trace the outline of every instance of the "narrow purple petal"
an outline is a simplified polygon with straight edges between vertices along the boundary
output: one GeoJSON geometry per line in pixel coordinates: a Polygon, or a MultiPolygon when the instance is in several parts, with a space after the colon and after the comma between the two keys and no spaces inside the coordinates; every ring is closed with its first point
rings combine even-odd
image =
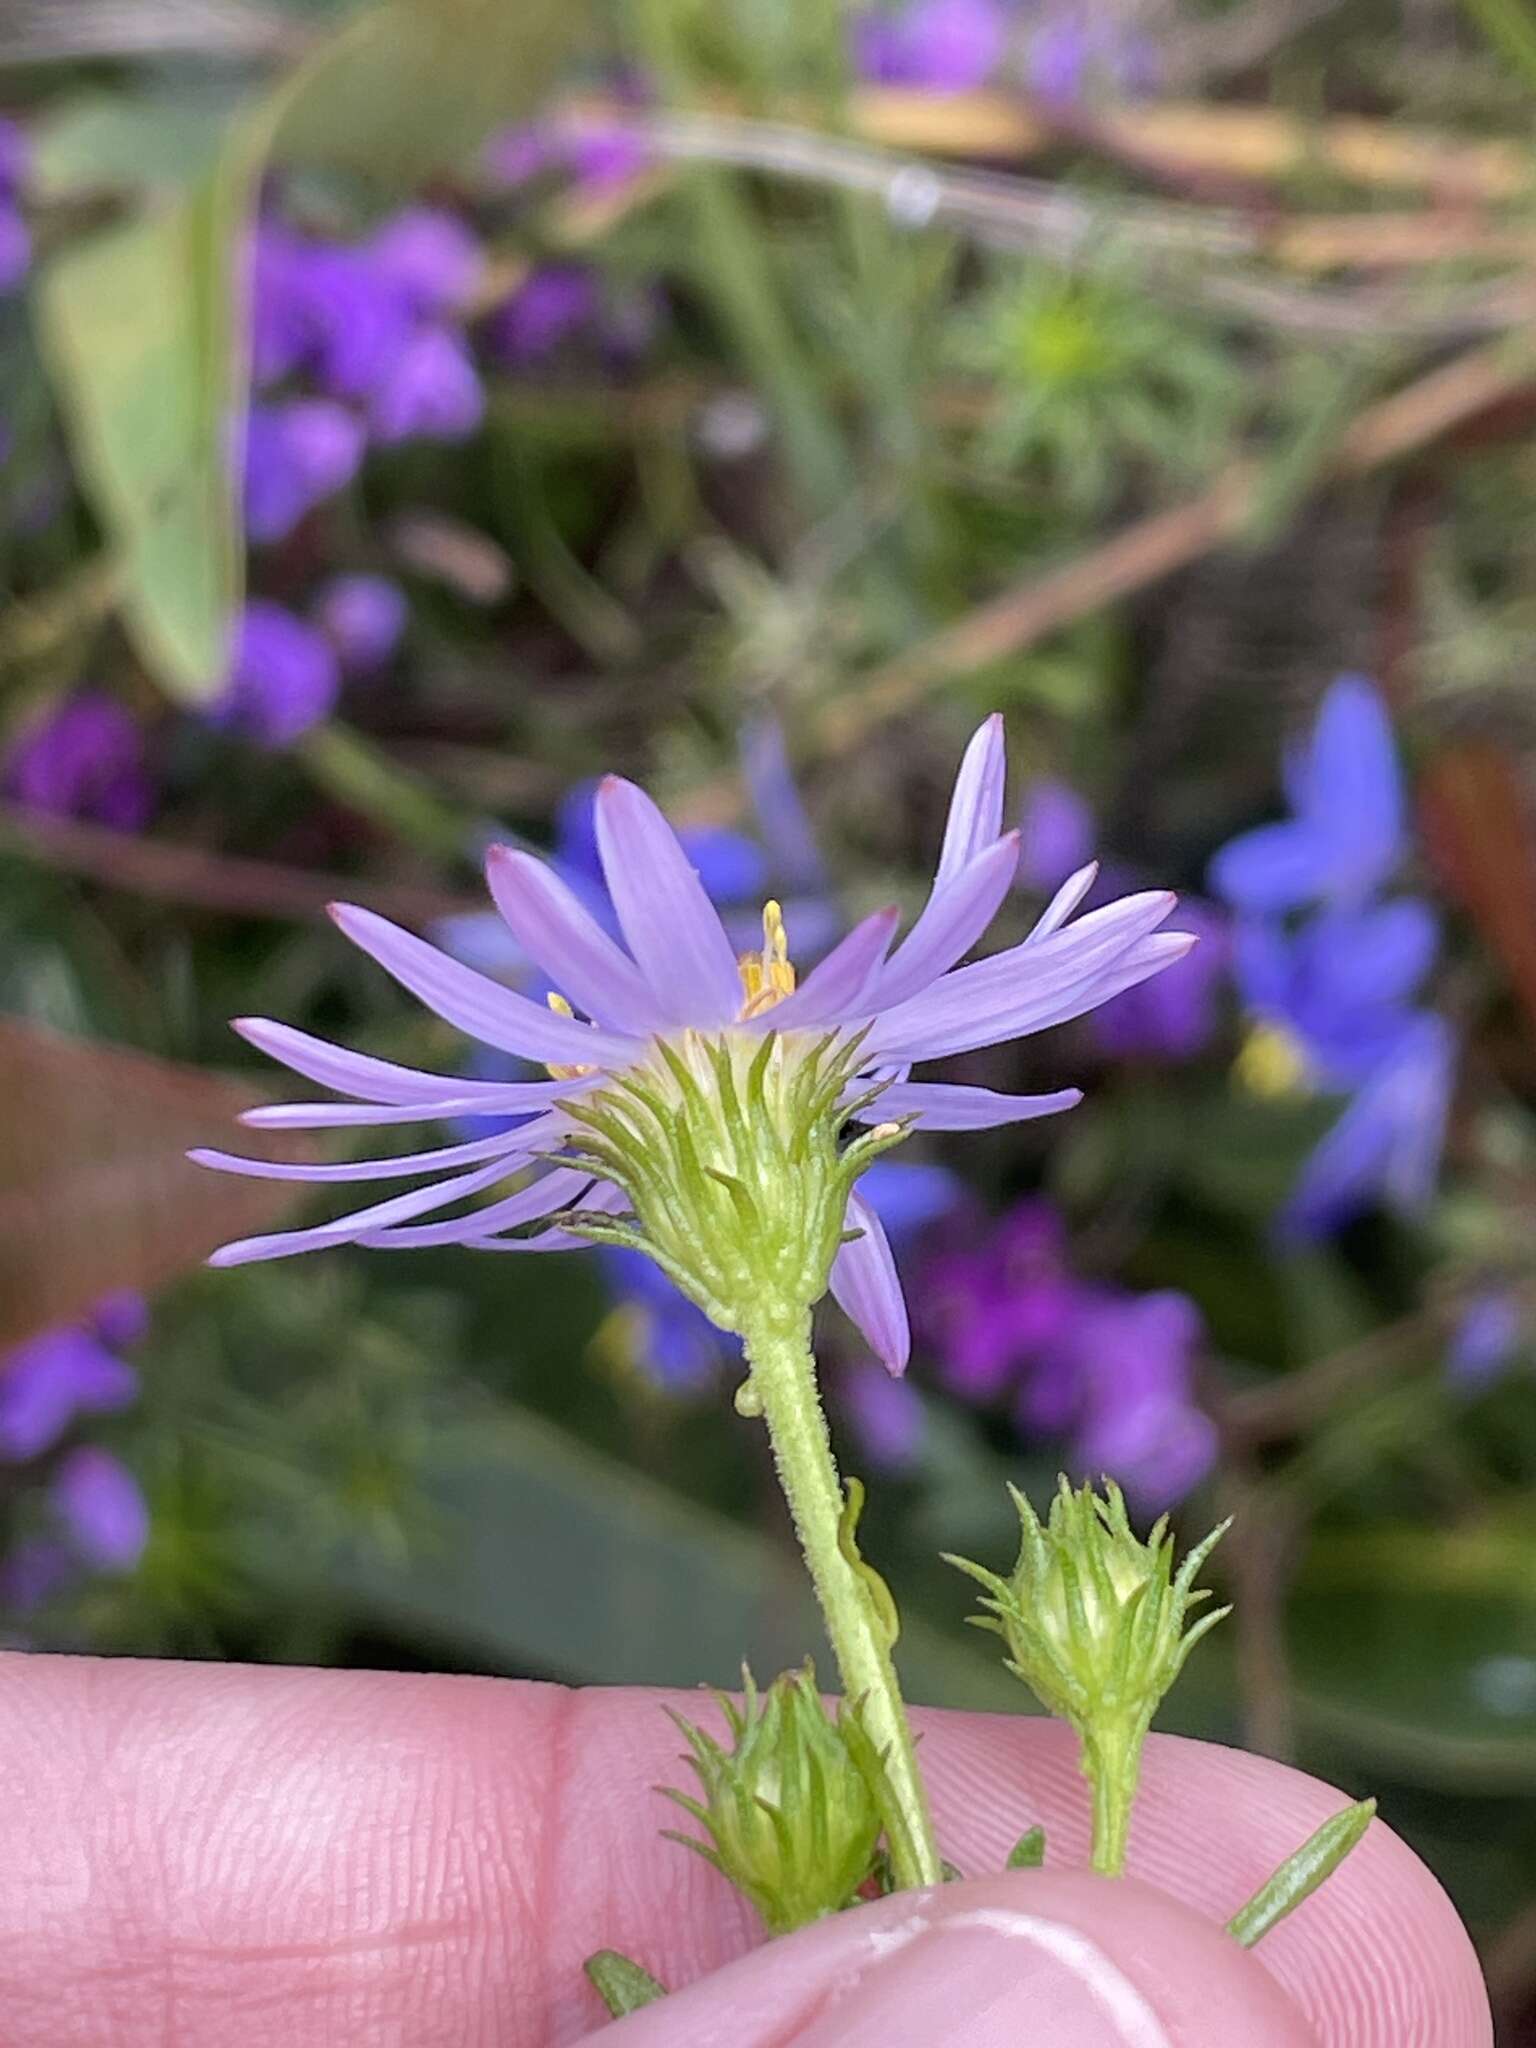
{"type": "Polygon", "coordinates": [[[1110,971],[1124,954],[1168,916],[1176,899],[1168,892],[1148,892],[1105,906],[1046,939],[1034,940],[955,971],[920,995],[881,1016],[866,1046],[869,1059],[924,1059],[974,1049],[1066,1021],[1127,985],[1110,971]]]}
{"type": "Polygon", "coordinates": [[[1342,871],[1333,878],[1366,890],[1385,880],[1400,857],[1403,828],[1403,788],[1391,722],[1382,692],[1367,677],[1345,674],[1330,687],[1319,710],[1306,769],[1306,808],[1316,826],[1326,827],[1342,871]]]}
{"type": "Polygon", "coordinates": [[[602,1025],[647,1036],[657,1030],[664,1021],[644,976],[629,957],[598,924],[568,885],[544,861],[502,845],[490,849],[486,871],[490,893],[514,939],[576,1007],[602,1025]]]}
{"type": "MultiPolygon", "coordinates": [[[[388,1105],[423,1105],[446,1099],[473,1099],[486,1111],[516,1113],[522,1106],[534,1110],[545,1107],[573,1084],[557,1082],[505,1083],[482,1082],[412,1069],[343,1048],[272,1019],[240,1018],[230,1027],[255,1047],[306,1078],[341,1093],[388,1105]]],[[[317,1112],[334,1105],[316,1105],[317,1112]]]]}
{"type": "Polygon", "coordinates": [[[1014,1095],[971,1086],[930,1083],[893,1084],[858,1120],[867,1123],[915,1117],[924,1129],[964,1130],[993,1128],[1059,1113],[1076,1107],[1082,1098],[1082,1090],[1071,1088],[1046,1094],[1014,1095]]]}
{"type": "Polygon", "coordinates": [[[1001,713],[994,713],[981,725],[967,746],[955,783],[935,878],[936,884],[947,882],[1001,835],[1006,773],[1004,722],[1001,713]]]}
{"type": "Polygon", "coordinates": [[[762,1029],[775,1031],[838,1023],[852,1016],[871,1015],[877,1006],[872,994],[899,918],[899,910],[889,906],[863,919],[811,972],[796,991],[753,1021],[762,1029]]]}
{"type": "Polygon", "coordinates": [[[600,784],[595,807],[597,841],[605,880],[625,939],[665,1015],[673,1021],[705,1028],[734,1020],[744,997],[734,951],[695,871],[659,809],[641,789],[621,778],[608,776],[600,784]]]}
{"type": "Polygon", "coordinates": [[[1019,859],[1020,835],[1015,831],[998,840],[949,879],[936,885],[922,913],[879,979],[878,994],[881,1007],[891,1007],[921,992],[956,964],[983,936],[1013,883],[1019,859]]]}
{"type": "Polygon", "coordinates": [[[244,1157],[209,1148],[194,1148],[187,1153],[188,1160],[205,1168],[250,1178],[316,1184],[360,1182],[408,1178],[424,1172],[455,1169],[499,1157],[510,1166],[513,1158],[527,1155],[529,1137],[537,1144],[553,1132],[540,1133],[537,1123],[452,1146],[372,1160],[315,1165],[299,1165],[244,1157]]]}
{"type": "Polygon", "coordinates": [[[892,1375],[903,1374],[910,1354],[910,1328],[905,1300],[887,1236],[875,1212],[855,1191],[850,1195],[845,1219],[846,1227],[863,1233],[839,1249],[831,1270],[831,1292],[892,1375]]]}
{"type": "Polygon", "coordinates": [[[541,1006],[466,967],[375,913],[357,906],[338,904],[330,912],[343,933],[438,1015],[486,1045],[530,1059],[567,1064],[632,1064],[640,1049],[634,1040],[585,1026],[541,1006]]]}
{"type": "Polygon", "coordinates": [[[1087,895],[1098,876],[1099,863],[1091,862],[1068,877],[1057,891],[1027,936],[1025,944],[1048,938],[1066,923],[1087,895]]]}
{"type": "Polygon", "coordinates": [[[227,1244],[211,1254],[208,1263],[220,1269],[353,1243],[369,1233],[397,1222],[402,1223],[471,1196],[504,1178],[508,1167],[499,1159],[487,1166],[392,1198],[323,1225],[301,1230],[252,1237],[227,1244]]]}
{"type": "Polygon", "coordinates": [[[248,1127],[267,1129],[314,1129],[399,1126],[487,1115],[524,1115],[580,1094],[591,1083],[581,1080],[528,1084],[509,1083],[502,1092],[487,1084],[489,1094],[446,1098],[431,1102],[390,1107],[379,1105],[329,1102],[264,1105],[240,1113],[238,1121],[248,1127]],[[531,1089],[540,1091],[538,1101],[531,1103],[526,1099],[531,1089]],[[509,1099],[499,1103],[494,1096],[505,1091],[509,1099]]]}
{"type": "Polygon", "coordinates": [[[558,1168],[545,1173],[530,1185],[498,1201],[451,1220],[423,1226],[371,1230],[357,1242],[368,1248],[401,1249],[451,1245],[481,1239],[540,1219],[560,1209],[575,1205],[593,1178],[586,1169],[558,1168]]]}

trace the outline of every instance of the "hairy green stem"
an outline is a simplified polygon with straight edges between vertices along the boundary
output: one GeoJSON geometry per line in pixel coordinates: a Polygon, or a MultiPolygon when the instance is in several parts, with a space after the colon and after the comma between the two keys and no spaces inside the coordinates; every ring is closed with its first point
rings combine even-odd
{"type": "Polygon", "coordinates": [[[1096,1873],[1117,1878],[1123,1873],[1127,1850],[1129,1824],[1138,1789],[1141,1752],[1145,1731],[1110,1726],[1083,1737],[1082,1768],[1092,1787],[1092,1828],[1091,1867],[1096,1873]]]}
{"type": "Polygon", "coordinates": [[[808,1315],[794,1324],[768,1325],[744,1334],[753,1390],[767,1425],[781,1482],[824,1617],[847,1699],[860,1705],[864,1728],[883,1757],[890,1793],[903,1825],[888,1831],[894,1876],[903,1888],[941,1883],[942,1868],[911,1732],[889,1648],[890,1629],[867,1584],[839,1541],[845,1500],[818,1391],[808,1315]]]}

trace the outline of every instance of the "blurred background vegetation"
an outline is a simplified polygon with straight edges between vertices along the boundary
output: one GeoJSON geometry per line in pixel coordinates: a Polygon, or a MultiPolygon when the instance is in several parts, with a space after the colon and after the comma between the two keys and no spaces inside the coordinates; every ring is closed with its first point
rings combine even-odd
{"type": "Polygon", "coordinates": [[[215,1243],[297,1212],[288,1188],[198,1176],[181,1155],[278,1090],[224,1021],[259,1011],[379,1053],[452,1071],[468,1051],[350,952],[322,915],[335,894],[372,905],[510,980],[531,972],[484,921],[478,857],[506,837],[590,872],[582,789],[610,767],[647,781],[730,911],[782,894],[803,962],[847,915],[920,896],[955,758],[980,714],[1006,712],[1026,850],[1013,936],[1078,858],[1189,892],[1207,964],[1174,994],[970,1063],[970,1080],[1088,1092],[1070,1117],[962,1139],[915,1139],[891,1201],[919,1342],[898,1390],[829,1313],[825,1369],[844,1458],[875,1483],[861,1540],[899,1593],[913,1698],[1023,1711],[1024,1696],[959,1624],[968,1596],[936,1551],[1007,1556],[1009,1478],[1039,1495],[1059,1466],[1114,1469],[1148,1512],[1240,1517],[1216,1564],[1239,1608],[1175,1694],[1173,1724],[1257,1746],[1367,1792],[1445,1879],[1484,1947],[1506,2044],[1536,2041],[1536,1281],[1536,707],[1529,654],[1536,611],[1536,10],[1509,0],[844,0],[206,4],[206,0],[13,0],[0,14],[0,1429],[4,1628],[20,1646],[516,1672],[588,1682],[728,1682],[745,1649],[763,1677],[818,1643],[758,1435],[732,1413],[730,1354],[623,1263],[344,1251],[222,1275],[199,1268],[215,1243]],[[1283,994],[1254,967],[1250,909],[1206,877],[1216,851],[1299,801],[1296,753],[1341,671],[1372,676],[1391,715],[1408,808],[1377,885],[1436,919],[1420,974],[1342,994],[1309,956],[1283,994]],[[1349,1003],[1417,1034],[1429,1064],[1331,1057],[1349,1003]]]}

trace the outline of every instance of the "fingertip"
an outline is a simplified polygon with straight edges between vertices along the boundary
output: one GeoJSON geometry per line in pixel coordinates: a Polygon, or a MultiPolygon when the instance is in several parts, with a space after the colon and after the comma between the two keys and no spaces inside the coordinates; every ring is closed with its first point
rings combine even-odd
{"type": "Polygon", "coordinates": [[[737,2048],[1004,2048],[1149,2048],[1316,2048],[1315,2038],[1295,2004],[1251,1955],[1190,1909],[1144,1885],[1076,1873],[1026,1872],[880,1901],[756,1951],[705,1982],[623,2021],[617,2035],[631,2048],[700,2048],[727,2039],[737,2048]]]}

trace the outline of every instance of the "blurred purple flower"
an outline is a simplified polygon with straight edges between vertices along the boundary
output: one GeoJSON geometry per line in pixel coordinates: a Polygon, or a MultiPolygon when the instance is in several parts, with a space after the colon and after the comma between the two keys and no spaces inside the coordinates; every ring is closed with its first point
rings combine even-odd
{"type": "Polygon", "coordinates": [[[100,1447],[86,1445],[71,1451],[60,1465],[50,1487],[50,1500],[82,1560],[100,1571],[124,1574],[134,1569],[141,1557],[149,1536],[149,1511],[137,1482],[120,1460],[100,1447]]]}
{"type": "Polygon", "coordinates": [[[1407,1213],[1422,1210],[1434,1192],[1454,1078],[1454,1042],[1447,1025],[1437,1015],[1416,1012],[1390,1052],[1360,1085],[1332,1128],[1314,1150],[1276,1223],[1282,1240],[1307,1244],[1330,1234],[1379,1199],[1407,1213]]]}
{"type": "Polygon", "coordinates": [[[9,291],[21,283],[30,268],[32,252],[31,237],[19,204],[20,192],[29,165],[29,148],[21,130],[13,123],[0,116],[0,292],[9,291]]]}
{"type": "Polygon", "coordinates": [[[628,1363],[642,1370],[661,1390],[673,1394],[693,1393],[710,1387],[727,1364],[740,1356],[740,1342],[717,1329],[647,1256],[635,1251],[604,1246],[598,1258],[616,1306],[602,1334],[608,1341],[619,1340],[628,1363]]]}
{"type": "Polygon", "coordinates": [[[1217,1027],[1219,998],[1229,963],[1229,935],[1225,919],[1196,897],[1180,896],[1180,923],[1201,942],[1155,981],[1124,992],[1092,1014],[1089,1026],[1096,1045],[1109,1058],[1149,1057],[1185,1061],[1200,1052],[1210,1041],[1217,1027]]]}
{"type": "Polygon", "coordinates": [[[394,369],[420,322],[408,296],[379,267],[365,247],[321,245],[309,256],[304,278],[305,299],[315,340],[314,371],[321,388],[338,399],[370,400],[394,369]]]}
{"type": "Polygon", "coordinates": [[[309,285],[313,246],[281,223],[266,217],[257,223],[252,242],[250,326],[252,380],[258,388],[280,381],[298,370],[318,340],[309,285]]]}
{"type": "Polygon", "coordinates": [[[653,157],[644,136],[634,125],[622,121],[580,122],[541,121],[506,130],[492,139],[486,151],[487,170],[505,186],[515,187],[554,172],[566,173],[581,187],[595,192],[626,185],[647,168],[653,157]]]}
{"type": "Polygon", "coordinates": [[[848,1369],[841,1377],[839,1388],[865,1456],[879,1471],[897,1474],[912,1470],[920,1461],[927,1426],[922,1397],[909,1379],[894,1379],[876,1364],[862,1361],[848,1369]]]}
{"type": "Polygon", "coordinates": [[[22,806],[53,815],[83,818],[122,831],[137,831],[146,823],[153,806],[153,792],[147,771],[143,734],[137,722],[112,697],[84,688],[58,702],[22,730],[7,754],[0,776],[8,793],[22,806]]]}
{"type": "Polygon", "coordinates": [[[30,145],[22,130],[14,121],[0,116],[0,195],[13,196],[19,191],[27,176],[31,159],[30,145]]]}
{"type": "Polygon", "coordinates": [[[1518,1299],[1503,1287],[1489,1287],[1474,1296],[1466,1305],[1451,1338],[1445,1365],[1447,1379],[1458,1392],[1470,1395],[1480,1393],[1504,1375],[1521,1347],[1525,1337],[1524,1316],[1518,1299]]]}
{"type": "Polygon", "coordinates": [[[1110,1474],[1143,1509],[1158,1509],[1180,1499],[1208,1470],[1215,1453],[1214,1429],[1194,1398],[1194,1362],[1202,1331],[1198,1312],[1185,1296],[1169,1292],[1141,1295],[1077,1279],[1068,1265],[1066,1234],[1058,1213],[1044,1200],[1026,1200],[1007,1213],[986,1236],[950,1246],[927,1262],[922,1293],[926,1332],[945,1384],[971,1402],[990,1404],[1009,1397],[1017,1424],[1027,1436],[1066,1436],[1072,1464],[1087,1475],[1110,1474]]]}
{"type": "Polygon", "coordinates": [[[543,360],[559,345],[595,320],[600,304],[597,278],[592,271],[570,263],[538,266],[492,314],[489,325],[489,341],[496,355],[510,367],[521,368],[543,360]]]}
{"type": "Polygon", "coordinates": [[[370,574],[352,574],[333,577],[322,587],[314,606],[314,618],[333,646],[344,671],[363,674],[382,667],[395,652],[408,620],[408,601],[398,585],[384,577],[370,574]]]}
{"type": "Polygon", "coordinates": [[[340,691],[340,674],[336,654],[323,634],[282,606],[266,599],[251,599],[244,608],[238,628],[234,658],[226,691],[208,713],[211,720],[274,749],[292,742],[329,714],[340,691]]]}
{"type": "MultiPolygon", "coordinates": [[[[89,1321],[43,1333],[0,1359],[0,1460],[25,1465],[52,1452],[81,1419],[125,1410],[138,1396],[138,1375],[113,1349],[143,1335],[148,1311],[141,1297],[125,1292],[105,1297],[89,1321]]],[[[51,1473],[48,1496],[69,1540],[68,1546],[44,1538],[23,1543],[0,1565],[0,1598],[20,1609],[36,1607],[67,1583],[77,1559],[100,1570],[126,1571],[138,1561],[148,1534],[148,1513],[136,1483],[117,1459],[97,1446],[79,1445],[68,1450],[51,1473]]]]}
{"type": "Polygon", "coordinates": [[[860,75],[874,83],[910,87],[938,93],[959,93],[983,87],[998,70],[1006,51],[1012,14],[1003,0],[910,0],[896,12],[872,12],[859,17],[854,24],[854,60],[860,75]]]}
{"type": "Polygon", "coordinates": [[[1155,49],[1147,38],[1105,14],[1086,7],[1069,7],[1047,12],[1031,29],[1026,44],[1025,73],[1030,89],[1044,102],[1065,108],[1084,100],[1095,85],[1123,94],[1148,92],[1156,83],[1158,68],[1155,49]]]}
{"type": "Polygon", "coordinates": [[[1406,852],[1403,788],[1389,718],[1379,690],[1365,677],[1345,675],[1325,695],[1310,736],[1290,759],[1285,780],[1293,816],[1284,822],[1255,829],[1228,842],[1215,857],[1209,870],[1212,886],[1236,911],[1248,915],[1277,914],[1322,901],[1346,908],[1362,904],[1390,878],[1406,852]]]}
{"type": "Polygon", "coordinates": [[[483,253],[475,236],[457,215],[438,209],[415,206],[396,215],[378,231],[366,250],[381,277],[418,313],[438,317],[465,309],[474,296],[484,269],[483,253]]]}
{"type": "Polygon", "coordinates": [[[94,1330],[75,1325],[42,1334],[13,1351],[0,1365],[0,1460],[26,1462],[52,1448],[80,1416],[118,1411],[131,1405],[139,1391],[136,1371],[113,1354],[94,1330]]]}
{"type": "Polygon", "coordinates": [[[53,1538],[38,1537],[21,1540],[0,1560],[0,1606],[18,1613],[30,1613],[57,1596],[77,1573],[77,1562],[67,1545],[53,1538]]]}
{"type": "Polygon", "coordinates": [[[1347,675],[1330,687],[1308,739],[1290,758],[1286,776],[1292,819],[1241,835],[1220,850],[1210,866],[1213,883],[1239,913],[1233,956],[1239,992],[1260,1025],[1239,1066],[1261,1093],[1328,1092],[1349,1098],[1335,1124],[1310,1156],[1275,1226],[1282,1241],[1309,1242],[1331,1233],[1379,1199],[1409,1211],[1423,1206],[1433,1191],[1454,1080],[1455,1044],[1446,1022],[1414,1001],[1434,961],[1440,935],[1433,911],[1417,898],[1380,899],[1407,851],[1403,788],[1385,705],[1372,683],[1347,675]]]}
{"type": "Polygon", "coordinates": [[[403,345],[391,369],[379,381],[370,403],[369,422],[375,440],[385,446],[420,438],[449,441],[465,440],[477,429],[484,415],[484,393],[476,367],[463,340],[448,328],[423,327],[403,345]]]}
{"type": "Polygon", "coordinates": [[[0,292],[12,291],[24,280],[30,268],[32,249],[30,232],[18,209],[10,201],[0,198],[0,292]]]}
{"type": "Polygon", "coordinates": [[[1044,777],[1028,785],[1020,817],[1021,844],[1019,878],[1026,888],[1048,894],[1093,859],[1096,832],[1092,811],[1083,797],[1068,784],[1044,777]]]}
{"type": "Polygon", "coordinates": [[[366,438],[362,423],[344,407],[326,399],[292,399],[252,407],[246,434],[244,493],[246,523],[252,539],[268,543],[279,541],[315,506],[348,484],[361,464],[366,438]]]}

